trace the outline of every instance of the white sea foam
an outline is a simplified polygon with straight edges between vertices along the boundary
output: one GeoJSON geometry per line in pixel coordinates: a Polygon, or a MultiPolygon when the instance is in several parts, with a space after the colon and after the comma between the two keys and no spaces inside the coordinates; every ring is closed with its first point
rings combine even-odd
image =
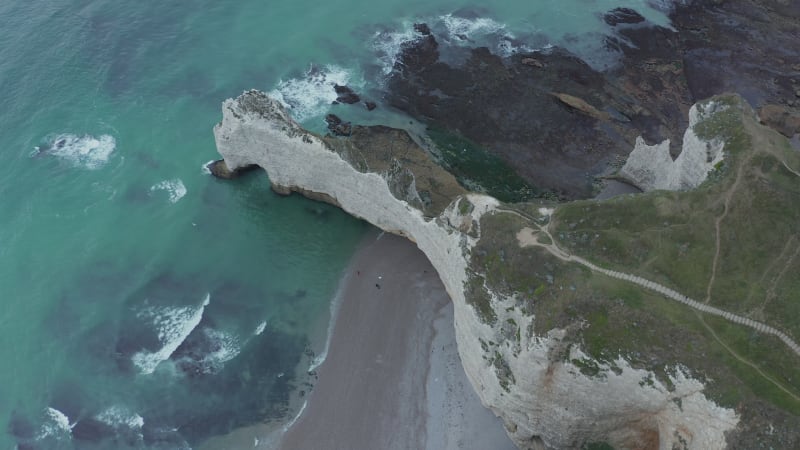
{"type": "Polygon", "coordinates": [[[265,330],[267,325],[267,321],[265,320],[259,324],[254,333],[254,335],[261,335],[265,330]]]}
{"type": "Polygon", "coordinates": [[[162,181],[150,187],[151,192],[162,190],[167,192],[169,196],[169,201],[174,204],[187,194],[187,190],[181,179],[176,178],[174,179],[162,181]]]}
{"type": "Polygon", "coordinates": [[[211,175],[210,165],[216,161],[214,160],[210,160],[201,166],[201,173],[205,175],[211,175]]]}
{"type": "Polygon", "coordinates": [[[402,49],[403,44],[416,41],[421,39],[422,35],[414,30],[413,24],[409,22],[404,22],[400,31],[376,32],[373,38],[373,47],[376,51],[384,74],[388,74],[392,72],[395,64],[402,49]]]}
{"type": "MultiPolygon", "coordinates": [[[[346,69],[333,65],[327,65],[323,67],[312,66],[299,78],[294,78],[287,80],[281,80],[276,87],[268,95],[278,100],[288,109],[296,120],[301,122],[313,117],[323,115],[328,109],[332,102],[336,100],[338,96],[334,89],[334,85],[353,85],[352,74],[346,69]]],[[[356,81],[355,85],[363,85],[363,81],[356,81]]]]}
{"type": "Polygon", "coordinates": [[[507,29],[507,25],[486,17],[470,18],[459,17],[447,14],[438,18],[447,30],[447,39],[451,42],[465,45],[474,46],[476,42],[481,45],[495,46],[495,53],[501,56],[506,57],[522,52],[528,53],[537,50],[527,45],[517,41],[515,35],[507,29]]]}
{"type": "Polygon", "coordinates": [[[306,408],[307,404],[307,401],[304,401],[297,415],[289,422],[283,427],[283,431],[285,432],[289,430],[294,423],[299,419],[306,408]]]}
{"type": "Polygon", "coordinates": [[[95,416],[96,419],[114,428],[125,427],[136,430],[140,430],[144,424],[144,419],[139,415],[124,407],[114,405],[95,416]]]}
{"type": "Polygon", "coordinates": [[[137,317],[152,321],[157,330],[159,340],[163,347],[155,352],[139,352],[133,355],[132,360],[143,374],[152,374],[159,363],[169,358],[172,354],[189,335],[200,323],[205,308],[210,302],[210,294],[207,294],[201,306],[195,308],[191,307],[148,307],[138,313],[137,317]]]}
{"type": "Polygon", "coordinates": [[[214,350],[203,357],[201,362],[203,369],[206,373],[215,373],[222,369],[225,363],[236,357],[241,352],[241,345],[238,339],[234,335],[210,328],[204,328],[203,332],[212,343],[214,350]]]}
{"type": "Polygon", "coordinates": [[[80,136],[66,133],[68,134],[60,134],[54,137],[48,147],[44,149],[36,148],[41,153],[48,153],[68,161],[76,166],[81,166],[90,169],[97,169],[106,164],[110,157],[111,153],[115,150],[116,144],[115,137],[108,135],[103,135],[96,137],[89,135],[80,136]]]}
{"type": "MultiPolygon", "coordinates": [[[[507,57],[520,52],[531,52],[539,50],[517,41],[515,35],[508,29],[507,25],[486,17],[470,18],[456,16],[452,14],[447,14],[425,21],[430,25],[437,38],[454,45],[472,47],[478,45],[483,45],[494,48],[494,52],[500,56],[507,57]]],[[[383,72],[387,75],[392,72],[405,44],[415,42],[423,37],[415,30],[412,22],[403,22],[399,31],[381,31],[374,33],[372,46],[376,52],[383,72]]]]}
{"type": "Polygon", "coordinates": [[[438,20],[442,22],[449,33],[450,37],[465,37],[469,39],[473,38],[477,34],[499,34],[506,29],[506,25],[495,21],[489,18],[476,18],[472,19],[454,16],[451,14],[440,16],[438,20]]]}
{"type": "MultiPolygon", "coordinates": [[[[345,285],[347,285],[349,277],[353,274],[348,272],[340,283],[336,293],[330,304],[330,317],[327,331],[326,338],[322,352],[313,358],[309,365],[308,371],[309,373],[314,371],[326,360],[335,322],[343,299],[343,292],[345,285]]],[[[376,240],[383,236],[384,231],[376,239],[376,240]]]]}
{"type": "Polygon", "coordinates": [[[42,439],[49,436],[58,437],[66,436],[71,434],[71,430],[74,425],[70,425],[68,417],[62,412],[49,406],[45,411],[45,420],[37,437],[37,439],[42,439]]]}

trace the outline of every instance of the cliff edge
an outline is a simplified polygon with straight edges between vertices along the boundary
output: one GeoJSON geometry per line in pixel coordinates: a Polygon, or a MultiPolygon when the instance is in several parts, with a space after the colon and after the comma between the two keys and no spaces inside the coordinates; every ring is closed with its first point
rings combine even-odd
{"type": "MultiPolygon", "coordinates": [[[[557,240],[563,247],[575,247],[561,227],[571,224],[567,213],[532,204],[507,206],[490,197],[467,192],[403,131],[382,127],[362,128],[355,139],[318,136],[302,129],[277,102],[260,92],[250,91],[223,103],[223,120],[214,130],[218,150],[231,171],[256,164],[267,171],[274,190],[285,193],[293,191],[330,202],[384,230],[411,238],[433,263],[454,303],[456,337],[464,369],[483,403],[504,420],[509,435],[520,448],[579,448],[603,441],[617,448],[706,449],[737,447],[731,439],[742,430],[742,408],[706,395],[718,372],[724,378],[725,367],[698,370],[681,362],[681,357],[694,351],[706,352],[708,336],[694,343],[695,349],[679,349],[679,357],[658,359],[658,349],[666,347],[691,309],[680,309],[663,319],[668,330],[663,337],[641,329],[641,341],[655,346],[630,351],[606,352],[617,335],[603,326],[639,327],[627,317],[635,312],[643,325],[663,308],[684,308],[651,293],[627,292],[628,286],[574,263],[580,259],[552,251],[557,240]],[[576,306],[576,302],[595,302],[584,310],[558,310],[563,306],[576,306]],[[597,330],[604,334],[600,347],[592,338],[597,330]],[[654,308],[641,308],[643,301],[654,308]]],[[[797,418],[766,406],[772,416],[790,423],[797,418]]],[[[708,360],[719,357],[709,351],[708,360]]]]}

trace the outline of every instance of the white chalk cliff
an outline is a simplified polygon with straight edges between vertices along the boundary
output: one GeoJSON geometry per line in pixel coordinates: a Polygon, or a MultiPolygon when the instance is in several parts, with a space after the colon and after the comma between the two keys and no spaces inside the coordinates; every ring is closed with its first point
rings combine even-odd
{"type": "Polygon", "coordinates": [[[642,137],[637,138],[635,148],[630,154],[626,163],[618,174],[645,192],[655,190],[668,190],[675,191],[695,188],[707,179],[708,174],[724,157],[724,142],[720,140],[703,140],[695,133],[695,126],[714,114],[722,111],[726,107],[712,101],[703,106],[696,104],[689,111],[689,126],[684,134],[682,150],[674,162],[669,152],[670,140],[652,146],[645,143],[642,137]]]}
{"type": "Polygon", "coordinates": [[[355,167],[326,140],[300,128],[278,102],[259,92],[251,91],[223,103],[223,119],[214,129],[217,147],[229,170],[256,164],[266,170],[274,187],[283,192],[296,191],[337,204],[348,213],[365,220],[384,230],[405,236],[417,243],[436,268],[454,304],[457,343],[466,374],[485,405],[504,420],[507,431],[515,443],[522,449],[546,448],[561,449],[578,448],[586,442],[606,441],[618,448],[659,448],[720,449],[726,447],[725,433],[737,425],[738,417],[733,410],[718,407],[703,394],[703,384],[679,368],[675,368],[671,391],[647,371],[634,368],[621,357],[615,363],[622,371],[605,370],[602,376],[586,376],[569,360],[589,358],[576,346],[571,346],[567,358],[551,356],[563,350],[564,330],[554,329],[543,335],[529,335],[526,331],[534,318],[517,309],[515,300],[492,292],[492,306],[497,316],[495,325],[486,324],[465,297],[465,283],[468,279],[468,253],[480,238],[480,230],[476,229],[481,217],[497,208],[499,203],[491,197],[475,194],[458,195],[437,217],[430,217],[390,188],[389,171],[370,172],[369,168],[355,167]],[[501,329],[509,323],[509,318],[522,330],[519,342],[507,343],[501,329]],[[498,355],[502,356],[506,369],[500,374],[492,362],[498,355]],[[465,196],[472,205],[471,209],[458,206],[465,196]]]}

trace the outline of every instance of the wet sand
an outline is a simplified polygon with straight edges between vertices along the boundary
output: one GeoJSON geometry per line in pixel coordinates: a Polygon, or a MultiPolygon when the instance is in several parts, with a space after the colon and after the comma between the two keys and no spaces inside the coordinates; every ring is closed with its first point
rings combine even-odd
{"type": "Polygon", "coordinates": [[[456,350],[452,304],[432,266],[414,244],[404,239],[386,234],[367,236],[372,242],[362,245],[352,261],[349,274],[344,281],[341,304],[335,321],[327,358],[318,370],[319,380],[310,395],[306,409],[285,435],[280,447],[287,450],[314,449],[342,450],[377,449],[493,449],[502,450],[515,448],[506,435],[500,420],[481,404],[466,377],[456,350]]]}

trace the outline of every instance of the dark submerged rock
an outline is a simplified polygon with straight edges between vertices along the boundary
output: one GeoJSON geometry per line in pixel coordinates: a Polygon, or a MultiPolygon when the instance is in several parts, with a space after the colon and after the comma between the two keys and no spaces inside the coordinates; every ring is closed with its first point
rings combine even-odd
{"type": "Polygon", "coordinates": [[[364,102],[365,108],[369,111],[370,111],[374,110],[377,106],[377,104],[371,101],[366,101],[364,102]]]}
{"type": "Polygon", "coordinates": [[[329,130],[333,135],[340,136],[350,136],[352,132],[352,125],[350,122],[346,122],[342,121],[339,117],[333,114],[328,114],[325,118],[326,123],[329,130]]]}
{"type": "Polygon", "coordinates": [[[414,26],[414,30],[418,33],[424,36],[431,35],[431,30],[429,26],[425,23],[416,23],[412,26],[414,26]]]}
{"type": "Polygon", "coordinates": [[[636,11],[630,8],[620,7],[621,8],[616,8],[606,13],[603,18],[608,25],[615,26],[619,24],[637,24],[645,21],[644,17],[636,11]]]}
{"type": "Polygon", "coordinates": [[[115,429],[108,424],[92,418],[86,418],[78,421],[72,429],[72,435],[75,440],[81,441],[92,442],[96,443],[114,437],[115,433],[115,429]]]}
{"type": "Polygon", "coordinates": [[[15,438],[23,441],[33,439],[36,432],[36,428],[30,420],[17,411],[16,410],[12,412],[7,429],[9,434],[15,438]]]}

